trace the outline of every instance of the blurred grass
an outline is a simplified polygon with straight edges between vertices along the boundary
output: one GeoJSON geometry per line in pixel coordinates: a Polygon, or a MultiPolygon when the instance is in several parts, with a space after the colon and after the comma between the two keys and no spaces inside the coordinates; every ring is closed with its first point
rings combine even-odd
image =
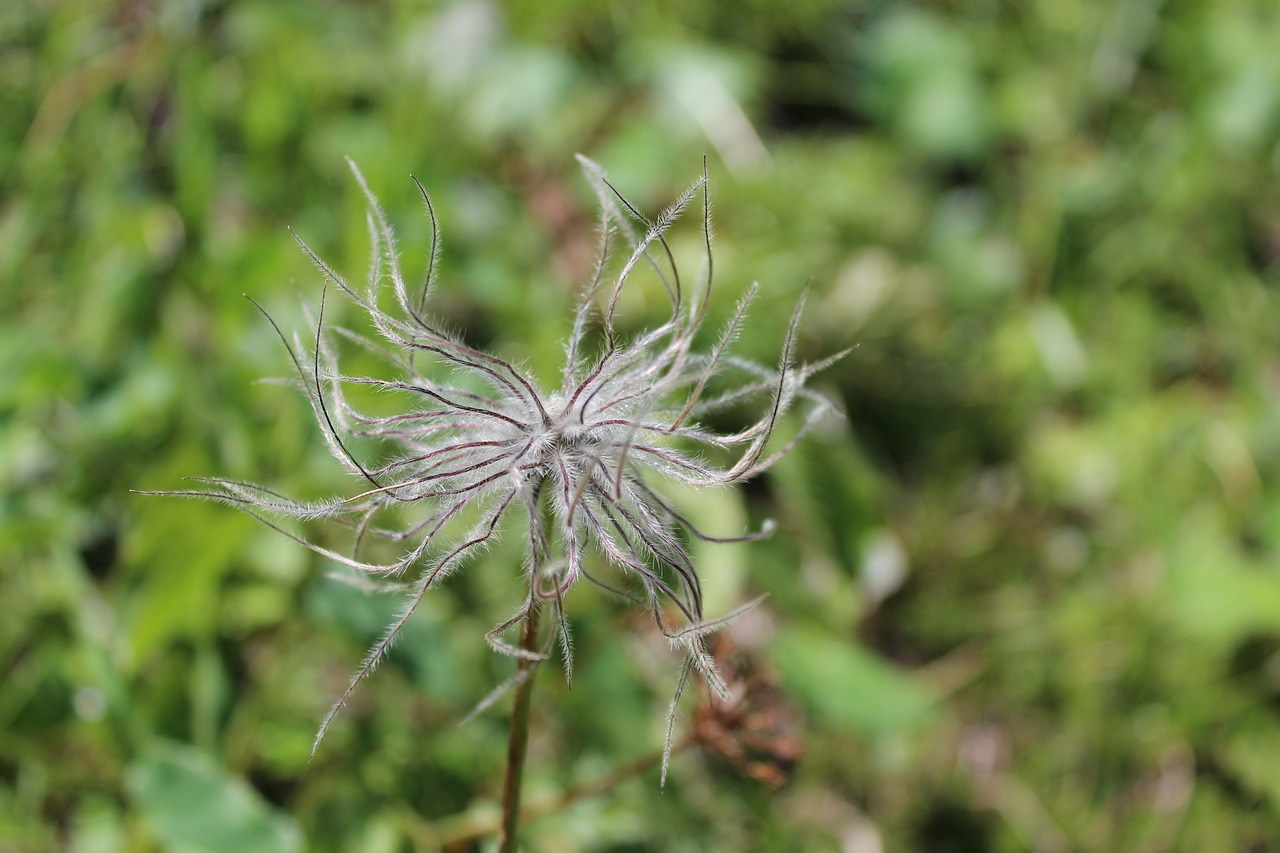
{"type": "MultiPolygon", "coordinates": [[[[242,292],[292,326],[319,283],[285,229],[290,224],[339,269],[358,276],[367,256],[359,198],[341,156],[357,160],[397,226],[410,266],[423,262],[428,231],[409,173],[433,191],[446,241],[436,311],[471,340],[552,374],[572,297],[587,275],[594,210],[571,154],[588,153],[647,211],[661,207],[712,157],[720,317],[754,278],[764,287],[741,351],[770,360],[803,282],[815,282],[801,350],[810,358],[859,345],[824,381],[849,414],[747,492],[690,503],[699,521],[724,530],[774,516],[781,531],[764,544],[698,553],[722,609],[768,590],[763,617],[734,638],[773,668],[806,718],[807,757],[777,795],[705,755],[680,755],[665,795],[651,774],[533,825],[529,850],[875,850],[1264,850],[1280,837],[1280,514],[1276,287],[1280,280],[1280,13],[1271,2],[796,3],[403,3],[20,0],[0,7],[0,850],[410,850],[434,822],[495,801],[505,712],[453,724],[510,669],[483,646],[482,633],[514,604],[518,545],[507,543],[434,595],[308,765],[313,729],[386,617],[381,604],[325,582],[321,562],[229,510],[127,494],[203,473],[251,478],[309,495],[343,489],[302,400],[256,379],[286,372],[286,356],[242,292]]],[[[581,656],[572,694],[549,671],[539,686],[530,796],[549,795],[657,749],[675,661],[619,606],[584,587],[569,602],[581,656]]]]}

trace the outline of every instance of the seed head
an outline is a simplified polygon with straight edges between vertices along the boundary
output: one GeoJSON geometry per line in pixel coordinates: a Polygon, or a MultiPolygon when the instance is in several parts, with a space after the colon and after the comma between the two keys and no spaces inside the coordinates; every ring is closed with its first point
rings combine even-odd
{"type": "MultiPolygon", "coordinates": [[[[429,195],[416,179],[432,228],[426,280],[414,295],[406,284],[391,228],[359,169],[347,160],[366,200],[372,259],[367,286],[358,290],[294,235],[325,281],[311,335],[281,335],[330,452],[364,486],[354,495],[305,503],[263,486],[225,478],[196,478],[200,488],[164,493],[204,498],[232,505],[346,569],[343,578],[364,588],[401,591],[406,601],[318,729],[316,746],[359,682],[378,665],[427,591],[493,542],[508,516],[518,516],[526,530],[526,595],[517,611],[485,636],[500,653],[542,661],[551,652],[522,650],[502,638],[537,607],[548,606],[569,674],[573,652],[562,600],[574,583],[584,578],[650,609],[657,627],[685,655],[667,719],[667,767],[677,702],[693,670],[722,696],[726,691],[703,639],[757,602],[718,618],[706,619],[699,579],[680,533],[714,542],[748,541],[770,534],[773,524],[740,536],[716,537],[700,531],[662,495],[662,482],[712,488],[743,481],[771,467],[834,407],[804,383],[845,353],[805,366],[793,362],[803,295],[792,314],[776,367],[767,367],[729,353],[759,287],[751,285],[710,349],[695,352],[694,341],[704,321],[714,279],[707,171],[652,221],[620,195],[595,162],[579,157],[600,204],[599,244],[593,274],[575,311],[558,388],[545,389],[523,368],[466,344],[442,329],[427,311],[439,254],[439,229],[429,195]],[[625,339],[616,326],[620,300],[637,267],[648,267],[665,290],[671,315],[658,327],[625,339]],[[699,196],[706,266],[698,287],[687,293],[664,233],[699,196]],[[378,353],[398,369],[396,379],[348,375],[338,367],[338,338],[378,353]],[[331,287],[366,311],[378,340],[325,323],[325,303],[331,287]],[[345,554],[311,541],[282,525],[285,519],[327,520],[351,529],[353,545],[345,554]],[[396,394],[410,403],[390,416],[365,412],[350,401],[347,393],[357,385],[396,394]],[[700,422],[710,414],[757,405],[755,422],[733,434],[718,434],[700,422]],[[629,588],[614,587],[592,575],[584,555],[593,548],[621,571],[629,588]],[[783,415],[797,403],[805,410],[798,430],[781,448],[768,445],[783,415]],[[353,437],[378,440],[393,453],[378,465],[352,453],[353,437]],[[370,538],[402,544],[401,558],[379,563],[365,556],[370,538]],[[707,461],[707,455],[731,459],[721,466],[707,461]]],[[[515,683],[514,678],[489,696],[478,711],[515,683]]]]}

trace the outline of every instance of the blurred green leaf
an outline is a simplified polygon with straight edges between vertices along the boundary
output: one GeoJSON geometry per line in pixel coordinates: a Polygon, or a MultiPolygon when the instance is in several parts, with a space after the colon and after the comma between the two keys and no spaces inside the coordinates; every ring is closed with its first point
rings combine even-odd
{"type": "Polygon", "coordinates": [[[217,610],[209,605],[217,599],[220,585],[233,568],[233,557],[251,534],[253,522],[238,514],[222,512],[206,504],[195,504],[174,498],[149,496],[137,498],[153,502],[147,509],[148,525],[130,539],[131,553],[150,574],[131,605],[128,632],[131,664],[135,666],[176,638],[206,638],[217,631],[217,610]],[[190,533],[197,530],[201,547],[192,551],[190,533]]]}
{"type": "Polygon", "coordinates": [[[907,731],[932,717],[936,702],[927,689],[908,674],[853,643],[810,628],[799,627],[780,634],[769,648],[785,683],[808,708],[827,721],[857,734],[872,736],[907,731]]]}
{"type": "Polygon", "coordinates": [[[971,158],[980,154],[989,134],[986,99],[977,72],[974,50],[962,28],[919,9],[904,9],[891,12],[866,34],[862,48],[871,72],[866,87],[866,100],[896,127],[905,142],[928,156],[971,158]]]}
{"type": "Polygon", "coordinates": [[[1174,612],[1180,624],[1187,630],[1204,639],[1221,645],[1240,640],[1253,633],[1280,634],[1280,575],[1271,566],[1257,565],[1240,554],[1228,536],[1211,518],[1189,518],[1170,543],[1170,588],[1175,597],[1174,612]]]}
{"type": "Polygon", "coordinates": [[[221,768],[202,751],[171,742],[157,741],[126,771],[126,783],[131,796],[155,837],[168,849],[180,853],[242,853],[249,850],[263,853],[291,853],[302,849],[303,839],[293,820],[275,811],[245,781],[221,768]]]}

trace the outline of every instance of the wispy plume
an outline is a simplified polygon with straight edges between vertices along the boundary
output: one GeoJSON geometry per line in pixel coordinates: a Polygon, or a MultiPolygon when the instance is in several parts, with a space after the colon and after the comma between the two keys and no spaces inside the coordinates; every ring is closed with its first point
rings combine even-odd
{"type": "MultiPolygon", "coordinates": [[[[502,654],[542,661],[557,642],[571,674],[572,641],[562,602],[572,586],[583,578],[648,608],[659,630],[684,656],[668,716],[665,777],[678,701],[694,671],[718,694],[727,694],[704,639],[757,602],[715,619],[706,617],[700,581],[685,543],[688,536],[715,542],[749,541],[768,535],[773,525],[737,536],[713,536],[698,529],[663,496],[663,483],[716,488],[748,479],[776,464],[833,406],[805,382],[845,353],[806,366],[794,360],[803,295],[792,314],[776,365],[766,366],[731,354],[759,287],[751,285],[708,349],[694,349],[715,280],[707,171],[654,219],[647,218],[616,190],[596,163],[579,157],[600,206],[598,256],[565,341],[565,362],[557,388],[546,390],[524,368],[467,345],[444,329],[427,313],[439,258],[439,228],[429,195],[415,179],[432,226],[425,283],[410,291],[388,221],[358,168],[348,161],[365,198],[372,257],[367,284],[354,287],[294,235],[325,281],[309,334],[281,335],[331,454],[363,485],[354,495],[300,502],[259,484],[224,478],[195,478],[198,487],[169,493],[230,504],[346,569],[341,577],[364,588],[400,591],[405,603],[367,655],[319,728],[316,746],[357,686],[383,658],[427,591],[489,546],[515,515],[525,546],[526,597],[515,613],[488,632],[486,641],[502,654]],[[622,295],[642,267],[664,288],[671,312],[663,324],[624,337],[617,324],[622,295]],[[699,281],[690,288],[682,278],[665,233],[691,206],[700,213],[705,258],[699,281]],[[395,379],[345,374],[339,366],[339,345],[353,344],[379,354],[396,368],[395,379]],[[334,289],[368,313],[376,338],[327,323],[326,302],[334,289]],[[503,638],[539,607],[548,608],[553,628],[541,652],[520,648],[503,638]],[[351,530],[352,546],[342,552],[312,541],[290,528],[289,520],[334,522],[351,530]],[[408,403],[393,414],[374,414],[353,403],[357,386],[392,393],[408,403]],[[705,419],[755,406],[755,420],[735,433],[716,433],[705,419]],[[622,573],[620,585],[591,574],[593,548],[622,573]],[[353,449],[371,438],[392,452],[377,464],[359,458],[353,449]],[[789,439],[773,447],[774,431],[793,406],[803,410],[789,439]],[[367,556],[372,539],[397,544],[399,558],[379,562],[367,556]]],[[[481,703],[483,708],[516,682],[514,678],[481,703]]]]}

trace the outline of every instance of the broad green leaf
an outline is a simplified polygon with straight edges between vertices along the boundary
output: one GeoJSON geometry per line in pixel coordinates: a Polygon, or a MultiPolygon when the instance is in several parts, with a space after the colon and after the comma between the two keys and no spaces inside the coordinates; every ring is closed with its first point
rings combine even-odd
{"type": "Polygon", "coordinates": [[[927,720],[932,712],[935,701],[926,688],[909,675],[855,644],[812,629],[797,629],[779,636],[771,649],[785,684],[812,712],[834,724],[862,734],[880,734],[902,730],[927,720]]]}
{"type": "Polygon", "coordinates": [[[246,781],[221,768],[203,752],[177,743],[159,742],[129,767],[126,774],[126,783],[135,805],[158,841],[167,849],[189,853],[290,853],[302,849],[302,836],[292,819],[274,811],[246,781]]]}

